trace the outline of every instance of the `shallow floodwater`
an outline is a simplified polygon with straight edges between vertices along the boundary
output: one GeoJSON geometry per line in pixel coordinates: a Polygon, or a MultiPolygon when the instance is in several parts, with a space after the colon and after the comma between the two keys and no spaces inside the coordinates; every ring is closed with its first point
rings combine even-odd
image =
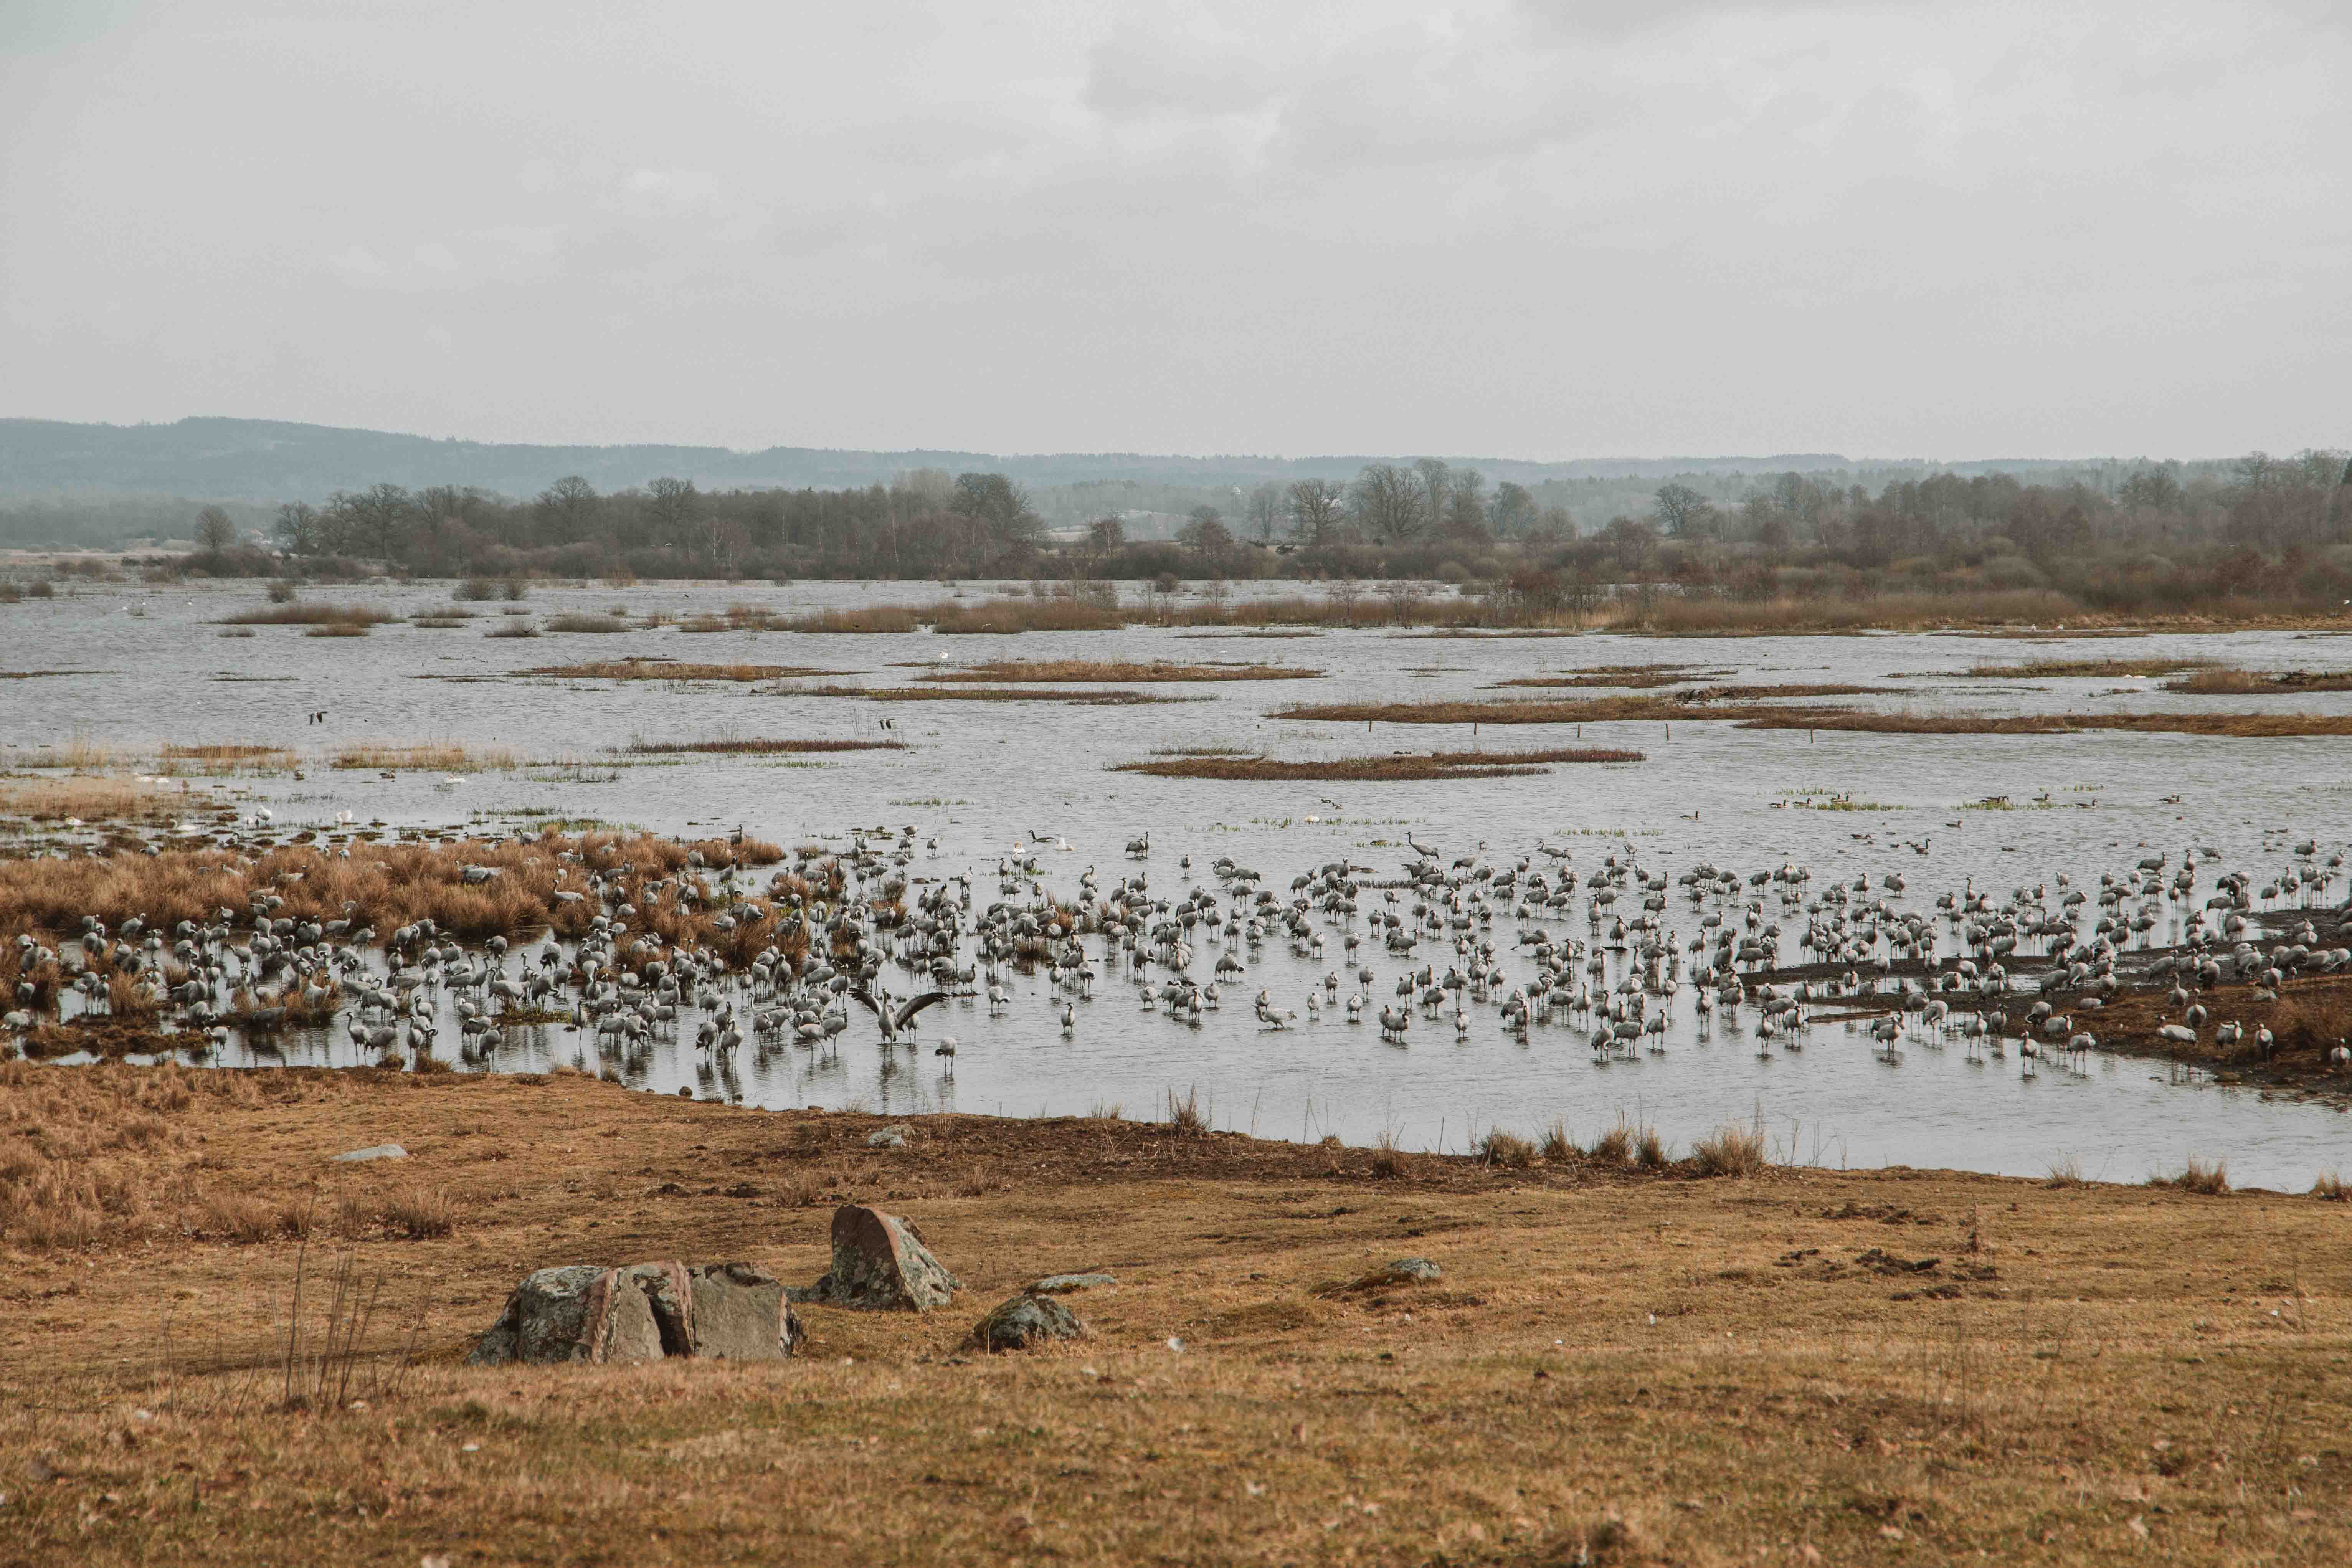
{"type": "MultiPolygon", "coordinates": [[[[1584,879],[1612,854],[1672,877],[1705,860],[1744,874],[1795,863],[1827,882],[1903,876],[1901,907],[1928,910],[1941,891],[2080,884],[2198,846],[2200,903],[2223,868],[2270,880],[2305,837],[2326,858],[2352,842],[2352,742],[2118,734],[2027,737],[1751,731],[1711,722],[1584,725],[1584,742],[1642,749],[1646,762],[1448,784],[1245,784],[1148,778],[1108,770],[1168,747],[1233,746],[1292,757],[1567,744],[1565,726],[1339,726],[1265,717],[1290,701],[1474,700],[1501,679],[1597,666],[1675,662],[1728,681],[1887,684],[1900,694],[1834,701],[1991,711],[2221,709],[2352,711],[2352,693],[2205,699],[2164,694],[2153,680],[1959,679],[1969,665],[2179,654],[2268,669],[2344,668],[2352,642],[2305,634],[2079,638],[1890,635],[1722,639],[1455,637],[1367,630],[1276,638],[1177,629],[1007,636],[625,632],[489,639],[499,605],[451,630],[386,625],[366,637],[310,638],[293,626],[224,639],[216,621],[263,602],[257,584],[84,589],[0,608],[0,668],[94,672],[0,682],[5,760],[79,737],[139,750],[165,742],[266,742],[303,751],[303,774],[189,783],[190,792],[270,808],[276,831],[357,821],[495,828],[582,817],[699,837],[736,827],[788,845],[879,826],[940,841],[908,868],[914,877],[973,872],[976,906],[997,898],[997,862],[1037,836],[1043,886],[1068,897],[1089,865],[1106,888],[1142,871],[1159,897],[1181,897],[1228,855],[1284,893],[1295,875],[1341,858],[1394,878],[1408,832],[1445,853],[1508,866],[1549,842],[1584,879]],[[851,683],[903,684],[913,664],[1064,658],[1284,662],[1323,671],[1315,680],[1163,685],[1176,704],[1077,707],[1051,701],[879,703],[738,684],[513,679],[516,669],[635,655],[824,668],[851,683]],[[445,780],[327,767],[338,744],[432,739],[511,748],[526,765],[445,780]],[[634,758],[628,744],[737,736],[875,737],[886,721],[910,750],[793,757],[634,758]],[[1834,793],[1869,810],[1806,809],[1834,793]],[[1148,860],[1121,853],[1148,829],[1148,860]],[[2015,810],[1958,809],[2000,795],[2015,810]]],[[[1753,1021],[1700,1035],[1685,986],[1661,1053],[1601,1064],[1562,1015],[1516,1041],[1486,1004],[1466,1034],[1421,1014],[1402,1047],[1333,1008],[1308,1019],[1307,993],[1329,970],[1356,990],[1339,928],[1318,920],[1328,952],[1302,958],[1268,940],[1197,1028],[1141,1010],[1124,972],[1109,964],[1066,1037],[1045,977],[1013,976],[1013,1005],[993,1018],[982,998],[958,998],[922,1016],[922,1046],[887,1058],[862,1011],[831,1055],[791,1046],[742,1053],[719,1076],[692,1050],[692,1020],[631,1073],[647,1089],[733,1094],[754,1105],[1066,1114],[1114,1104],[1142,1117],[1192,1091],[1222,1128],[1459,1150],[1494,1125],[1534,1136],[1557,1119],[1583,1139],[1626,1117],[1683,1145],[1727,1121],[1760,1121],[1782,1157],[1860,1167],[1893,1163],[2037,1175],[2069,1157],[2089,1176],[2125,1181],[2218,1156],[2238,1184],[2301,1188],[2319,1171],[2352,1165],[2352,1117],[2100,1052],[2080,1074],[1912,1041],[1890,1063],[1842,1024],[1815,1025],[1801,1052],[1759,1051],[1753,1021]],[[1264,1030],[1248,1002],[1262,986],[1297,1023],[1264,1030]],[[955,1036],[951,1075],[932,1045],[955,1036]]],[[[708,614],[741,602],[783,612],[940,597],[948,589],[905,584],[533,590],[531,616],[626,605],[632,613],[708,614]]],[[[545,1026],[511,1030],[488,1064],[509,1071],[597,1058],[592,1037],[545,1026]]],[[[448,604],[446,585],[310,593],[408,616],[448,604]]],[[[348,1062],[355,1054],[340,1029],[286,1039],[282,1058],[233,1046],[222,1059],[348,1062]]],[[[1389,1003],[1406,962],[1365,942],[1372,1010],[1389,1003]]],[[[1507,917],[1470,934],[1494,941],[1512,983],[1526,977],[1507,917]]],[[[1804,915],[1767,904],[1792,963],[1804,915]]],[[[1698,914],[1675,888],[1666,918],[1688,938],[1698,914]]],[[[1424,942],[1410,963],[1446,968],[1453,952],[1424,942]]],[[[1203,977],[1225,949],[1201,943],[1193,969],[1203,977]]],[[[1587,937],[1581,900],[1557,935],[1587,937]]]]}

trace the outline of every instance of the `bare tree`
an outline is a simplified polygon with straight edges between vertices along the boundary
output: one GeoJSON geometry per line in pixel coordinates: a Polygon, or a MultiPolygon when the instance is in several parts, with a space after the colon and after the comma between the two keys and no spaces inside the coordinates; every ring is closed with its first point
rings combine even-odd
{"type": "Polygon", "coordinates": [[[1414,463],[1413,468],[1421,481],[1427,521],[1433,526],[1442,521],[1446,514],[1446,501],[1454,482],[1454,475],[1450,466],[1441,459],[1423,458],[1414,463]]]}
{"type": "Polygon", "coordinates": [[[1355,515],[1371,539],[1383,543],[1397,543],[1414,538],[1421,531],[1424,518],[1425,492],[1421,476],[1411,469],[1386,464],[1367,464],[1350,488],[1349,500],[1355,515]]]}
{"type": "Polygon", "coordinates": [[[1338,525],[1344,493],[1336,483],[1324,479],[1309,479],[1290,485],[1287,496],[1294,536],[1313,547],[1330,542],[1338,525]]]}
{"type": "Polygon", "coordinates": [[[229,547],[236,541],[236,528],[226,510],[216,505],[205,507],[199,512],[196,522],[196,540],[205,552],[216,553],[229,547]]]}
{"type": "Polygon", "coordinates": [[[1245,507],[1246,523],[1261,540],[1271,542],[1278,523],[1285,518],[1287,503],[1284,488],[1277,482],[1270,480],[1261,484],[1250,492],[1245,507]]]}
{"type": "Polygon", "coordinates": [[[1678,482],[1670,482],[1657,490],[1654,497],[1654,512],[1669,537],[1684,537],[1700,531],[1714,511],[1711,502],[1696,489],[1678,482]]]}
{"type": "Polygon", "coordinates": [[[316,508],[304,501],[291,501],[279,505],[275,524],[275,532],[283,549],[289,553],[300,554],[315,553],[322,548],[320,516],[316,508]]]}

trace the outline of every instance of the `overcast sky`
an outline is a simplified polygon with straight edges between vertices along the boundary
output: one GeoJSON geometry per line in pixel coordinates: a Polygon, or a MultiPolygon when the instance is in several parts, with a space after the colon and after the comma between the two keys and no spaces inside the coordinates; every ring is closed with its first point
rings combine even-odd
{"type": "Polygon", "coordinates": [[[2352,14],[2344,0],[1943,0],[1937,4],[1525,0],[1487,4],[721,4],[515,0],[0,0],[0,414],[120,421],[227,413],[495,439],[1074,451],[1453,453],[1537,458],[1836,451],[1874,456],[2210,455],[2352,444],[2352,14]]]}

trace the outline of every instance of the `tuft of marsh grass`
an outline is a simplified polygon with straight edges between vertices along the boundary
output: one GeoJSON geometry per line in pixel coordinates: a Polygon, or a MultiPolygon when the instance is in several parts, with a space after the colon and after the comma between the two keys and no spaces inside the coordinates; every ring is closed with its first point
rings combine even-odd
{"type": "Polygon", "coordinates": [[[1189,1091],[1184,1100],[1179,1100],[1171,1089],[1167,1091],[1167,1121],[1173,1131],[1185,1135],[1204,1135],[1209,1130],[1207,1117],[1200,1106],[1196,1089],[1189,1091]]]}
{"type": "Polygon", "coordinates": [[[1760,1129],[1735,1124],[1725,1124],[1714,1133],[1696,1142],[1692,1148],[1692,1158],[1702,1175],[1747,1177],[1760,1174],[1769,1166],[1765,1139],[1760,1129]]]}
{"type": "Polygon", "coordinates": [[[2049,1165],[2046,1186],[2062,1189],[2084,1187],[2090,1184],[2083,1173],[2078,1158],[2070,1154],[2062,1157],[2049,1165]]]}
{"type": "Polygon", "coordinates": [[[1622,1164],[1632,1160],[1634,1144],[1634,1132],[1631,1125],[1622,1120],[1597,1139],[1591,1152],[1593,1158],[1605,1163],[1622,1164]]]}
{"type": "Polygon", "coordinates": [[[2184,1169],[2171,1183],[2184,1191],[2209,1195],[2223,1195],[2230,1191],[2226,1161],[2216,1160],[2209,1163],[2191,1155],[2184,1169]]]}
{"type": "Polygon", "coordinates": [[[1564,1163],[1576,1159],[1580,1152],[1568,1132],[1563,1120],[1555,1119],[1543,1140],[1540,1151],[1542,1157],[1549,1162],[1564,1163]]]}
{"type": "Polygon", "coordinates": [[[1400,1146],[1396,1133],[1391,1130],[1384,1129],[1376,1136],[1370,1161],[1371,1173],[1377,1177],[1389,1178],[1402,1174],[1406,1167],[1406,1157],[1400,1146]]]}
{"type": "Polygon", "coordinates": [[[1479,1142],[1480,1156],[1490,1165],[1523,1170],[1532,1164],[1536,1152],[1535,1146],[1524,1138],[1499,1129],[1492,1129],[1479,1142]]]}
{"type": "Polygon", "coordinates": [[[2352,1201],[2352,1188],[2347,1188],[2336,1170],[2319,1173],[2311,1190],[2311,1195],[2325,1201],[2342,1202],[2352,1201]]]}
{"type": "Polygon", "coordinates": [[[487,637],[499,638],[520,638],[537,637],[541,634],[533,624],[527,620],[514,620],[493,626],[485,633],[487,637]]]}
{"type": "Polygon", "coordinates": [[[1643,1127],[1635,1142],[1635,1161],[1640,1166],[1649,1169],[1662,1168],[1669,1162],[1664,1140],[1654,1127],[1643,1127]]]}

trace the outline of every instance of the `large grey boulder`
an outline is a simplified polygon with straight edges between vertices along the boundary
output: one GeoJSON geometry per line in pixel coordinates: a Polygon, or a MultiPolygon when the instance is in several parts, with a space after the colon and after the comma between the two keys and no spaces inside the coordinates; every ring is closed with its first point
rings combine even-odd
{"type": "Polygon", "coordinates": [[[500,1317],[468,1358],[469,1364],[639,1362],[661,1359],[663,1352],[661,1329],[646,1293],[614,1270],[596,1266],[574,1265],[538,1270],[525,1279],[510,1296],[500,1317]]]}
{"type": "Polygon", "coordinates": [[[1052,1340],[1078,1339],[1086,1334],[1085,1325],[1070,1309],[1055,1299],[1025,1291],[1001,1303],[976,1324],[971,1337],[977,1347],[991,1353],[1023,1349],[1052,1340]]]}
{"type": "Polygon", "coordinates": [[[922,1311],[948,1304],[961,1284],[929,1250],[912,1226],[903,1219],[864,1205],[844,1205],[835,1211],[831,1228],[833,1267],[804,1296],[809,1300],[856,1310],[922,1311]]]}
{"type": "Polygon", "coordinates": [[[777,1359],[794,1354],[803,1336],[785,1300],[782,1281],[749,1264],[735,1263],[693,1268],[669,1259],[610,1268],[584,1264],[535,1271],[511,1294],[500,1317],[468,1358],[468,1364],[592,1363],[630,1364],[695,1355],[726,1359],[777,1359]]]}
{"type": "Polygon", "coordinates": [[[726,1263],[691,1269],[692,1355],[730,1360],[773,1360],[794,1356],[805,1336],[787,1300],[782,1281],[748,1263],[726,1263]]]}

